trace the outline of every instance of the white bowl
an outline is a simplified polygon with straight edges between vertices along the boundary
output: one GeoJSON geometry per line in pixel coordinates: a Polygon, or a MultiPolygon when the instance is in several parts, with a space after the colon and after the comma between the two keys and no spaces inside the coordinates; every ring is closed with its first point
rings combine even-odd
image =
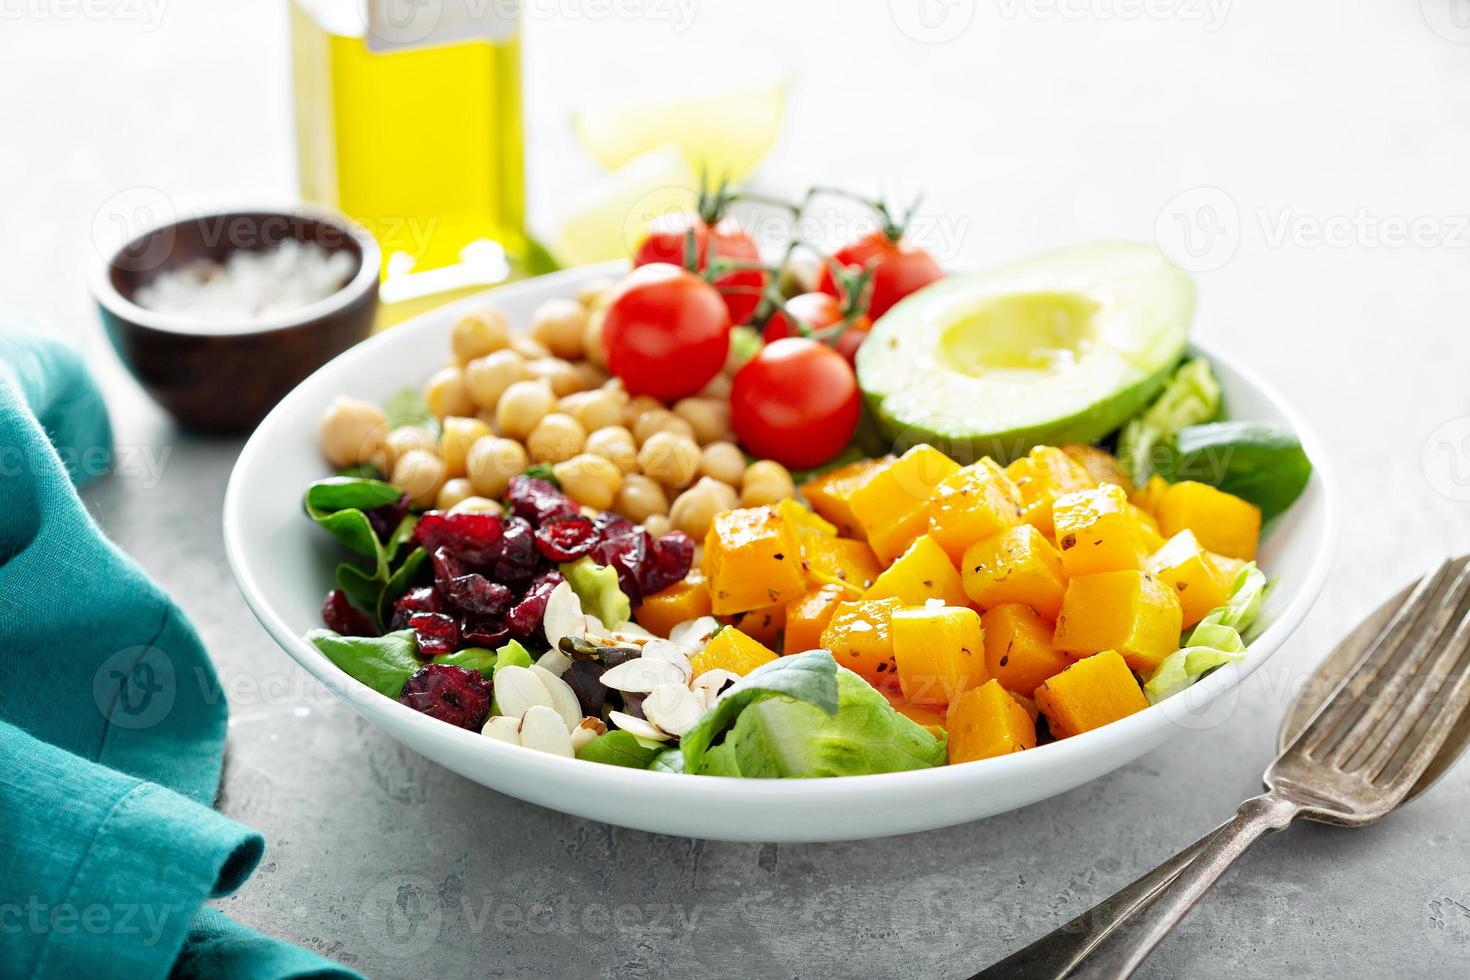
{"type": "MultiPolygon", "coordinates": [[[[258,427],[237,462],[225,496],[224,533],[229,562],[246,600],[267,631],[293,658],[376,725],[423,756],[489,788],[560,811],[646,831],[715,839],[802,842],[869,838],[943,827],[1027,806],[1103,775],[1168,740],[1219,723],[1219,711],[1233,704],[1242,680],[1276,651],[1301,621],[1321,589],[1330,563],[1334,526],[1331,484],[1322,445],[1283,400],[1227,358],[1202,345],[1221,380],[1232,418],[1285,421],[1295,429],[1316,467],[1307,491],[1271,529],[1261,547],[1260,565],[1278,584],[1269,596],[1261,629],[1243,662],[1217,671],[1175,698],[1089,733],[1004,757],[948,767],[881,775],[799,780],[745,780],[648,772],[565,759],[512,746],[433,719],[372,691],[341,671],[301,636],[320,624],[320,608],[342,550],[305,517],[300,501],[307,484],[329,473],[315,443],[318,418],[335,395],[350,395],[379,402],[407,385],[418,385],[446,359],[451,325],[459,313],[485,300],[479,296],[434,310],[363,342],[320,368],[281,402],[258,427]]],[[[488,295],[516,323],[526,323],[536,306],[548,298],[571,295],[579,284],[620,270],[616,265],[571,270],[499,288],[488,295]]]]}

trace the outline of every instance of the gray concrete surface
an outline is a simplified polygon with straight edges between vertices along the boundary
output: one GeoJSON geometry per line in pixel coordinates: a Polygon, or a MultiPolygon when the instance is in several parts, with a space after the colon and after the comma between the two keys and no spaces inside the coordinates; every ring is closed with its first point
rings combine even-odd
{"type": "MultiPolygon", "coordinates": [[[[262,870],[223,907],[246,923],[310,946],[372,975],[845,977],[966,975],[1074,915],[1224,819],[1257,785],[1292,687],[1359,615],[1445,551],[1470,551],[1470,417],[1465,161],[1470,155],[1470,36],[1449,19],[1451,0],[1383,5],[1165,4],[1137,19],[1109,15],[1110,4],[951,3],[926,33],[903,4],[704,3],[672,44],[667,23],[542,12],[527,29],[534,202],[547,206],[591,167],[569,144],[564,113],[593,87],[645,85],[660,57],[799,66],[786,134],[763,172],[776,186],[902,173],[907,187],[927,186],[929,212],[959,218],[946,260],[967,267],[1066,241],[1160,234],[1177,249],[1179,223],[1222,234],[1197,241],[1202,333],[1224,344],[1290,395],[1328,440],[1343,496],[1340,558],[1322,600],[1290,645],[1250,681],[1230,718],[1067,795],[980,823],[905,838],[825,846],[729,845],[650,836],[559,815],[494,794],[415,757],[323,695],[255,625],[224,568],[218,509],[237,445],[177,433],[121,372],[96,327],[83,290],[92,229],[131,187],[161,191],[169,201],[238,200],[290,192],[291,168],[281,10],[270,6],[173,0],[151,26],[128,17],[143,5],[116,3],[97,16],[63,17],[61,5],[9,6],[0,44],[5,133],[0,150],[0,300],[32,308],[86,348],[107,388],[125,466],[85,495],[98,520],[189,612],[214,654],[233,713],[223,811],[265,832],[271,845],[262,870]],[[1418,238],[1406,243],[1392,229],[1416,223],[1418,238]]],[[[1147,976],[1463,976],[1470,971],[1470,781],[1460,769],[1410,809],[1367,831],[1302,827],[1260,845],[1147,964],[1147,976]]]]}

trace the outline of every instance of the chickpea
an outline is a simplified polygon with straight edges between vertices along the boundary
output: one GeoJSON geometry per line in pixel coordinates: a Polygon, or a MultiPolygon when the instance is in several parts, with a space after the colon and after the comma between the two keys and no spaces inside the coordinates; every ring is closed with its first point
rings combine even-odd
{"type": "Polygon", "coordinates": [[[420,449],[437,453],[439,446],[435,435],[427,427],[420,425],[406,425],[392,429],[385,439],[379,455],[373,460],[385,474],[391,475],[398,459],[411,450],[420,449]]]}
{"type": "Polygon", "coordinates": [[[795,487],[791,476],[784,466],[771,460],[760,460],[747,467],[741,486],[741,506],[751,507],[774,504],[785,498],[795,497],[795,487]]]}
{"type": "Polygon", "coordinates": [[[493,410],[506,389],[512,384],[530,377],[522,356],[511,350],[500,350],[472,361],[464,368],[464,376],[467,389],[473,402],[482,409],[493,410]]]}
{"type": "Polygon", "coordinates": [[[510,343],[510,349],[521,355],[526,360],[536,360],[552,356],[550,349],[543,343],[525,334],[512,335],[510,343]]]}
{"type": "Polygon", "coordinates": [[[643,523],[649,516],[667,514],[669,507],[669,501],[662,487],[655,481],[645,476],[637,474],[630,474],[625,477],[614,506],[616,511],[636,523],[643,523]]]}
{"type": "Polygon", "coordinates": [[[582,376],[570,362],[552,357],[527,362],[526,367],[531,379],[544,379],[550,384],[555,395],[561,397],[583,390],[582,376]]]}
{"type": "Polygon", "coordinates": [[[468,416],[473,414],[475,407],[468,392],[463,371],[457,366],[443,367],[430,377],[423,391],[424,400],[430,412],[440,419],[450,416],[468,416]]]}
{"type": "Polygon", "coordinates": [[[556,298],[544,302],[533,312],[530,335],[550,349],[554,355],[568,359],[577,359],[583,355],[583,341],[588,319],[587,311],[580,302],[574,299],[556,298]]]}
{"type": "Polygon", "coordinates": [[[496,428],[500,435],[515,439],[524,439],[540,420],[554,408],[556,399],[549,382],[543,379],[516,382],[505,391],[496,407],[496,428]]]}
{"type": "Polygon", "coordinates": [[[728,400],[732,389],[732,376],[722,373],[716,375],[708,384],[698,392],[696,397],[728,400]]]}
{"type": "Polygon", "coordinates": [[[393,469],[391,483],[409,495],[411,505],[419,507],[430,507],[435,501],[439,491],[445,480],[445,469],[443,461],[435,453],[415,448],[398,459],[393,469]]]}
{"type": "Polygon", "coordinates": [[[342,467],[354,465],[368,460],[381,451],[389,431],[387,418],[379,407],[364,400],[337,396],[324,412],[319,425],[319,439],[324,456],[333,466],[342,467]]]}
{"type": "Polygon", "coordinates": [[[631,398],[625,407],[625,424],[631,429],[638,419],[646,412],[658,410],[666,410],[666,406],[658,400],[646,395],[640,395],[631,398]]]}
{"type": "Polygon", "coordinates": [[[702,541],[716,515],[735,508],[737,504],[736,494],[731,486],[709,477],[703,477],[692,487],[686,490],[676,498],[669,513],[669,518],[672,529],[682,531],[696,541],[702,541]]]}
{"type": "Polygon", "coordinates": [[[574,363],[574,367],[578,374],[582,383],[582,390],[591,390],[600,388],[609,378],[608,373],[601,367],[585,359],[574,363]]]}
{"type": "Polygon", "coordinates": [[[711,398],[684,398],[674,405],[674,413],[691,427],[695,439],[702,445],[729,438],[730,429],[730,407],[727,400],[711,398]]]}
{"type": "Polygon", "coordinates": [[[480,438],[472,447],[467,456],[467,471],[476,495],[495,499],[503,494],[511,478],[525,470],[530,463],[523,445],[513,440],[492,436],[480,438]]]}
{"type": "Polygon", "coordinates": [[[701,453],[699,471],[702,476],[708,476],[734,487],[741,485],[746,469],[746,462],[744,454],[734,443],[726,441],[715,441],[705,446],[701,453]]]}
{"type": "Polygon", "coordinates": [[[620,425],[622,418],[622,405],[620,400],[610,392],[599,389],[588,391],[578,392],[563,398],[558,402],[557,410],[572,415],[589,432],[609,426],[620,425]]]}
{"type": "Polygon", "coordinates": [[[612,462],[624,473],[634,473],[637,468],[637,448],[632,435],[627,429],[621,426],[606,426],[592,432],[587,438],[583,447],[583,452],[601,456],[612,462]]]}
{"type": "Polygon", "coordinates": [[[499,515],[503,514],[503,507],[499,502],[482,496],[475,495],[464,498],[449,509],[449,513],[478,513],[499,515]]]}
{"type": "Polygon", "coordinates": [[[451,333],[451,348],[458,365],[465,365],[474,360],[507,347],[510,339],[510,332],[505,315],[498,309],[488,307],[465,315],[454,323],[451,333]]]}
{"type": "Polygon", "coordinates": [[[583,453],[553,466],[553,472],[566,494],[579,504],[602,511],[611,507],[621,487],[623,480],[622,470],[605,457],[589,453],[583,453]]]}
{"type": "Polygon", "coordinates": [[[464,500],[471,499],[474,495],[473,486],[467,478],[459,477],[446,480],[436,496],[434,505],[436,509],[448,511],[452,510],[464,500]]]}
{"type": "Polygon", "coordinates": [[[596,366],[605,368],[606,364],[603,346],[603,337],[605,321],[605,309],[600,307],[590,310],[582,339],[583,349],[583,356],[587,361],[596,366]]]}
{"type": "Polygon", "coordinates": [[[578,302],[590,311],[605,305],[608,300],[609,294],[616,282],[608,278],[599,278],[585,282],[577,289],[576,296],[578,302]]]}
{"type": "MultiPolygon", "coordinates": [[[[667,515],[659,514],[653,514],[646,518],[642,523],[645,530],[655,539],[660,538],[669,533],[672,529],[671,521],[667,515]]],[[[697,555],[694,562],[694,567],[698,568],[701,563],[697,555]]]]}
{"type": "Polygon", "coordinates": [[[481,438],[491,434],[490,427],[479,418],[451,417],[444,419],[439,445],[439,453],[444,461],[447,475],[452,478],[461,477],[466,474],[466,457],[472,445],[481,438]]]}
{"type": "Polygon", "coordinates": [[[647,442],[650,437],[659,432],[666,432],[681,435],[694,441],[694,431],[688,422],[663,407],[659,407],[645,412],[638,416],[632,427],[632,431],[640,446],[647,442]]]}
{"type": "Polygon", "coordinates": [[[690,437],[671,432],[657,432],[648,438],[639,450],[637,458],[639,469],[646,475],[654,478],[667,487],[680,490],[693,482],[699,465],[700,449],[690,437]]]}
{"type": "Polygon", "coordinates": [[[533,462],[545,462],[556,463],[569,459],[581,451],[587,436],[586,430],[573,416],[554,411],[542,418],[526,438],[525,446],[533,462]]]}

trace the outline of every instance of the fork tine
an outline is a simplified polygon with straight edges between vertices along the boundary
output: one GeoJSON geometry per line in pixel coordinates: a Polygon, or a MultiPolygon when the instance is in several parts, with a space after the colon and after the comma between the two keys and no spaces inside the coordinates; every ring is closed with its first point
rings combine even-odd
{"type": "Polygon", "coordinates": [[[1284,751],[1303,749],[1311,755],[1338,728],[1355,699],[1349,692],[1358,683],[1372,684],[1406,633],[1430,605],[1430,601],[1438,591],[1451,566],[1450,559],[1445,559],[1433,570],[1422,578],[1414,590],[1377,635],[1354,667],[1323,701],[1317,711],[1284,751]]]}
{"type": "Polygon", "coordinates": [[[1382,730],[1384,720],[1400,702],[1424,686],[1417,674],[1446,631],[1464,615],[1463,607],[1470,592],[1470,564],[1459,574],[1443,599],[1418,620],[1413,628],[1404,634],[1392,660],[1371,686],[1360,691],[1356,703],[1360,713],[1348,729],[1335,743],[1335,748],[1327,744],[1322,745],[1323,752],[1331,751],[1330,763],[1342,769],[1361,751],[1372,734],[1382,730]],[[1407,642],[1408,651],[1401,650],[1407,642]]]}
{"type": "Polygon", "coordinates": [[[1450,640],[1430,667],[1430,671],[1409,702],[1360,769],[1369,780],[1377,782],[1428,712],[1434,711],[1428,727],[1411,752],[1388,781],[1385,791],[1388,795],[1405,794],[1437,752],[1465,708],[1467,691],[1470,691],[1470,672],[1463,661],[1470,644],[1470,613],[1461,618],[1450,640]],[[1446,697],[1439,698],[1447,686],[1446,697]]]}

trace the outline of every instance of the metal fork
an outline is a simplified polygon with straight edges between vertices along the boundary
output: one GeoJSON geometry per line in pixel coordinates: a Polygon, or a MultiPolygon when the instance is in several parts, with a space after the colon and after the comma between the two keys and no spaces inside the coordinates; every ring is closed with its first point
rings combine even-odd
{"type": "Polygon", "coordinates": [[[1422,581],[1372,643],[1354,670],[1333,692],[1265,773],[1266,793],[1243,802],[1235,817],[1214,833],[1153,904],[1114,931],[1072,975],[1086,978],[1128,977],[1235,860],[1262,834],[1285,828],[1298,817],[1350,827],[1363,826],[1382,818],[1402,801],[1443,746],[1470,697],[1470,672],[1465,661],[1470,647],[1470,565],[1455,575],[1453,562],[1445,561],[1422,581]]]}

